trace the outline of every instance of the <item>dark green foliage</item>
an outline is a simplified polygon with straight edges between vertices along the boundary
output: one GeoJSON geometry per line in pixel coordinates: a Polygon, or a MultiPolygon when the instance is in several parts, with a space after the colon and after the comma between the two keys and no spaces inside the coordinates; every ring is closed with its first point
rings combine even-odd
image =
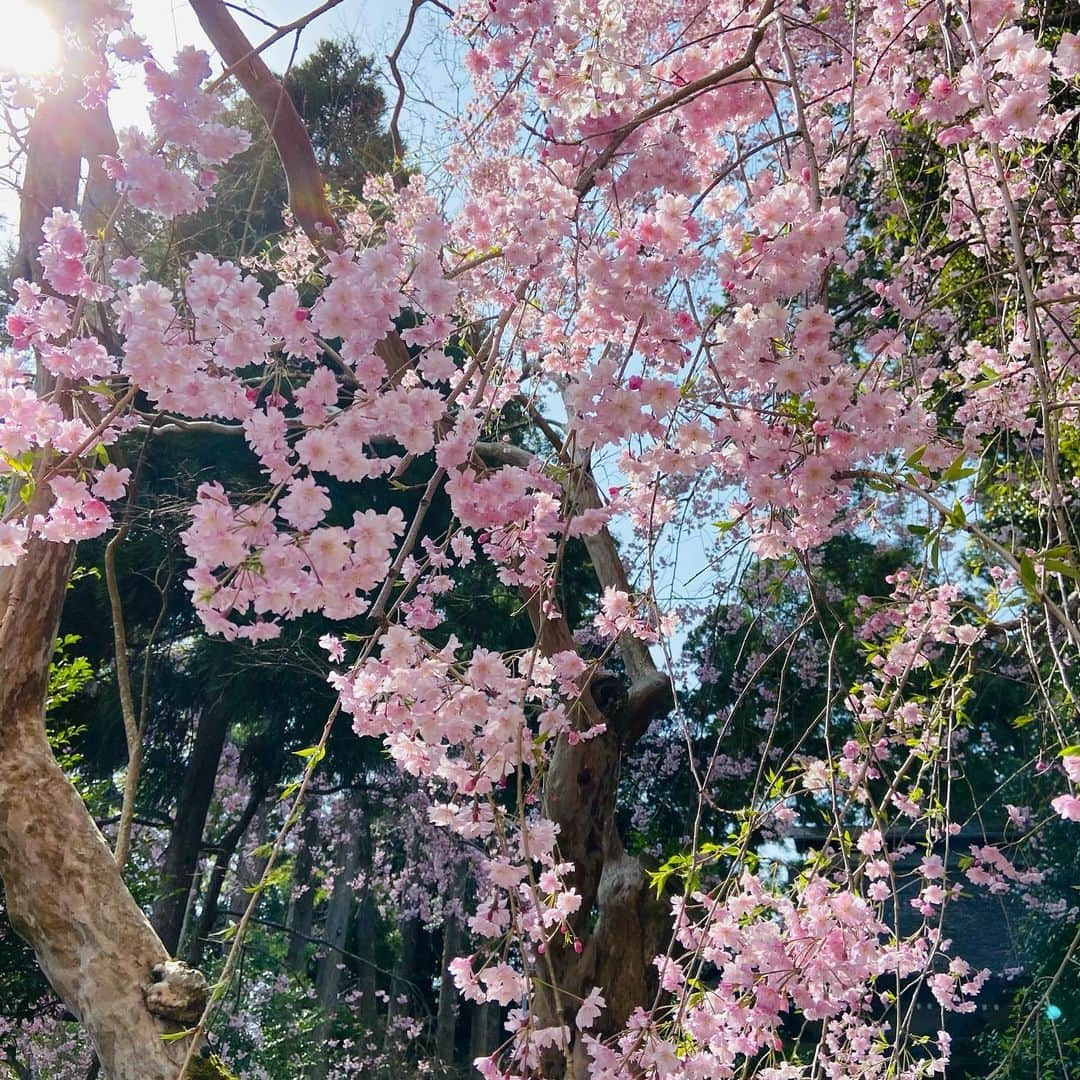
{"type": "Polygon", "coordinates": [[[331,191],[342,191],[359,198],[364,177],[387,169],[393,162],[391,138],[381,127],[387,103],[378,81],[372,58],[362,54],[355,39],[320,40],[310,56],[285,74],[285,85],[307,127],[323,174],[331,191]]]}
{"type": "MultiPolygon", "coordinates": [[[[321,40],[311,54],[283,75],[284,85],[307,128],[326,183],[336,200],[358,200],[366,177],[386,171],[394,165],[391,141],[382,126],[387,103],[378,82],[372,58],[362,53],[355,39],[321,40]]],[[[265,124],[246,96],[236,98],[225,119],[246,128],[253,135],[250,147],[220,167],[214,198],[205,211],[182,222],[176,241],[182,253],[208,250],[225,259],[252,254],[275,240],[283,229],[282,211],[289,199],[284,174],[265,124]]]]}
{"type": "MultiPolygon", "coordinates": [[[[908,550],[892,547],[881,549],[856,536],[840,536],[827,543],[808,573],[794,562],[767,564],[743,581],[736,600],[718,607],[714,617],[691,634],[686,649],[698,666],[699,684],[683,698],[683,729],[678,718],[652,728],[624,771],[624,821],[641,847],[663,857],[685,849],[699,803],[695,778],[685,766],[685,741],[688,736],[701,778],[707,776],[710,806],[703,820],[702,840],[724,843],[736,823],[721,808],[746,806],[754,789],[763,798],[769,772],[780,767],[794,750],[810,755],[823,753],[827,693],[848,685],[865,667],[855,629],[860,621],[856,608],[858,595],[883,597],[891,590],[885,579],[912,557],[908,550]],[[672,754],[683,756],[682,766],[668,774],[661,763],[672,754]],[[832,684],[827,679],[827,661],[834,634],[832,684]],[[708,762],[717,753],[719,764],[709,771],[708,762]]],[[[835,709],[830,717],[833,738],[842,741],[843,710],[835,709]]]]}

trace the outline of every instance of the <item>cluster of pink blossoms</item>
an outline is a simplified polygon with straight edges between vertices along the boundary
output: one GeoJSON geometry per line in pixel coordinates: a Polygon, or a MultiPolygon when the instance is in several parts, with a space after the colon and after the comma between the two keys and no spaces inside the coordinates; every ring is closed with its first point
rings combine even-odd
{"type": "MultiPolygon", "coordinates": [[[[1052,808],[1064,819],[1070,821],[1080,821],[1080,796],[1070,793],[1057,796],[1052,801],[1052,808]]],[[[1069,780],[1075,785],[1080,785],[1080,756],[1073,754],[1067,754],[1061,760],[1069,780]]]]}
{"type": "MultiPolygon", "coordinates": [[[[587,1038],[595,1078],[614,1080],[629,1063],[649,1074],[680,1080],[738,1076],[746,1060],[761,1060],[757,1075],[783,1080],[812,1076],[811,1066],[782,1065],[774,1057],[783,1050],[782,1032],[785,1016],[794,1012],[824,1023],[827,1034],[822,1046],[827,1075],[840,1075],[856,1061],[865,1076],[886,1076],[894,1066],[880,1051],[897,982],[925,971],[933,944],[926,935],[898,942],[867,901],[848,890],[835,890],[819,879],[801,887],[793,899],[766,889],[758,878],[746,873],[723,901],[699,892],[677,904],[676,941],[688,951],[684,958],[656,957],[662,989],[682,999],[688,981],[711,967],[718,975],[705,977],[707,987],[668,1021],[634,1017],[618,1051],[587,1038]],[[682,1053],[676,1048],[688,1040],[693,1049],[682,1053]]],[[[945,1009],[966,1009],[985,975],[971,976],[962,962],[954,961],[947,971],[931,978],[931,989],[945,1009]]],[[[944,1032],[934,1054],[912,1062],[900,1075],[915,1077],[941,1072],[949,1054],[944,1032]]]]}
{"type": "MultiPolygon", "coordinates": [[[[341,696],[342,708],[353,717],[357,734],[379,736],[400,768],[411,775],[437,780],[449,793],[449,802],[433,807],[432,818],[467,839],[488,837],[496,831],[495,808],[490,798],[524,762],[536,767],[542,760],[545,745],[563,735],[586,739],[602,733],[602,726],[579,731],[564,701],[577,697],[587,666],[576,653],[562,652],[548,659],[527,655],[519,659],[516,675],[498,654],[477,648],[467,662],[461,656],[461,644],[454,638],[439,651],[404,626],[391,626],[382,637],[378,657],[369,657],[348,673],[330,676],[341,696]],[[536,710],[536,722],[528,721],[525,709],[536,710]]],[[[519,856],[551,863],[557,829],[550,822],[534,821],[521,837],[519,856]]],[[[519,867],[513,869],[519,881],[525,871],[519,867]]]]}
{"type": "MultiPolygon", "coordinates": [[[[201,86],[211,73],[207,55],[188,46],[177,55],[173,72],[164,70],[151,59],[146,59],[144,67],[146,88],[151,97],[150,115],[155,131],[150,135],[131,127],[120,132],[118,155],[105,159],[105,169],[134,207],[172,218],[204,208],[217,176],[210,167],[224,162],[247,147],[251,138],[243,128],[222,124],[217,119],[224,107],[219,96],[202,91],[201,86]],[[189,158],[198,167],[193,171],[174,162],[176,158],[189,158]]],[[[136,59],[144,50],[132,46],[125,51],[125,59],[136,59]]]]}

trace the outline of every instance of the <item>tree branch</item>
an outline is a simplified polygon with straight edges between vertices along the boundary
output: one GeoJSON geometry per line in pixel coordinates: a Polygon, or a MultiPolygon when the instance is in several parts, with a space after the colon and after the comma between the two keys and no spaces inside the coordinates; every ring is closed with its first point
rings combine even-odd
{"type": "Polygon", "coordinates": [[[763,40],[768,20],[775,6],[775,0],[765,0],[746,49],[740,58],[708,75],[688,83],[644,110],[632,119],[614,130],[611,140],[592,162],[582,170],[573,189],[580,200],[595,186],[595,175],[607,166],[627,138],[647,121],[722,83],[750,67],[754,62],[757,50],[763,40]]]}
{"type": "Polygon", "coordinates": [[[301,31],[317,18],[338,5],[344,0],[327,0],[323,4],[289,23],[277,27],[270,35],[235,62],[226,67],[221,74],[206,87],[207,92],[214,93],[235,74],[237,66],[259,55],[280,40],[295,31],[301,31]]]}
{"type": "Polygon", "coordinates": [[[307,130],[283,84],[271,71],[235,21],[222,0],[189,0],[203,29],[232,73],[249,96],[267,125],[286,176],[290,206],[297,222],[316,244],[322,244],[328,236],[336,238],[341,235],[326,198],[323,179],[307,130]]]}

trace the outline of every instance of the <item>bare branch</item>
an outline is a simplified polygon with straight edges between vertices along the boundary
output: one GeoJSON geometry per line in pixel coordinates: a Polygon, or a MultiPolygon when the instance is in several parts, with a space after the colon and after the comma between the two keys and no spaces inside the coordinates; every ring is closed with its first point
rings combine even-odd
{"type": "Polygon", "coordinates": [[[400,120],[406,97],[406,88],[399,66],[400,58],[414,27],[416,15],[425,0],[412,0],[404,29],[393,51],[387,57],[392,77],[397,89],[397,95],[392,111],[388,127],[395,158],[394,183],[397,188],[405,185],[405,172],[402,165],[404,154],[404,146],[400,131],[400,120]]]}

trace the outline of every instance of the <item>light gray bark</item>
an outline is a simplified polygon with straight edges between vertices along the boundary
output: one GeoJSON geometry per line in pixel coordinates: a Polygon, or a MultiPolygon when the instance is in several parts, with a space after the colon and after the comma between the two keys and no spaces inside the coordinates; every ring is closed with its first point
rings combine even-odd
{"type": "Polygon", "coordinates": [[[169,960],[168,954],[124,884],[112,854],[78,794],[55,761],[45,735],[44,708],[49,663],[73,555],[72,546],[32,541],[26,556],[0,576],[0,672],[0,870],[8,914],[14,929],[32,945],[42,970],[59,997],[88,1030],[108,1080],[175,1080],[185,1047],[184,1042],[164,1043],[161,1034],[179,1028],[150,1014],[143,992],[152,982],[152,968],[169,960]]]}

